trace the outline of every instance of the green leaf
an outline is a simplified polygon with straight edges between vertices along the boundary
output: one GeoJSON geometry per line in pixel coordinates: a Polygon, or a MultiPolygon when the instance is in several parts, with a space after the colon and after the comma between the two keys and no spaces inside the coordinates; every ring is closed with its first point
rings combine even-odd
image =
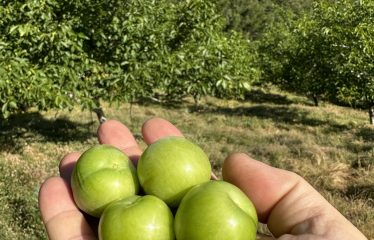
{"type": "Polygon", "coordinates": [[[16,102],[12,101],[9,102],[9,107],[13,109],[17,109],[17,105],[16,102]]]}
{"type": "Polygon", "coordinates": [[[2,109],[2,110],[3,115],[6,111],[7,113],[8,103],[9,102],[7,102],[3,104],[2,109]]]}

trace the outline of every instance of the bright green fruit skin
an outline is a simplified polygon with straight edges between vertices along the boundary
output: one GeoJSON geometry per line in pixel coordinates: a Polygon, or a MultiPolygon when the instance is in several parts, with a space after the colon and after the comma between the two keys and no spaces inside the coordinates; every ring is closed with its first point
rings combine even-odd
{"type": "Polygon", "coordinates": [[[121,150],[109,145],[97,145],[84,152],[78,160],[73,170],[71,181],[71,185],[74,199],[78,207],[85,212],[95,217],[99,217],[106,206],[113,201],[137,194],[139,189],[139,183],[136,174],[136,169],[131,161],[121,150]]]}
{"type": "Polygon", "coordinates": [[[187,193],[181,202],[175,217],[175,232],[177,240],[252,240],[256,239],[256,233],[258,222],[256,211],[254,206],[247,196],[237,187],[229,183],[222,181],[211,181],[194,187],[187,193]]]}
{"type": "Polygon", "coordinates": [[[147,148],[141,156],[137,166],[137,171],[140,184],[147,194],[154,195],[158,197],[168,204],[172,208],[177,207],[182,198],[189,189],[196,185],[210,180],[211,172],[211,166],[208,157],[200,147],[186,139],[182,137],[167,137],[161,139],[150,145],[147,148]]]}
{"type": "Polygon", "coordinates": [[[133,196],[115,202],[109,205],[104,211],[100,219],[99,226],[99,239],[102,240],[170,240],[174,239],[173,224],[173,216],[168,206],[161,200],[154,196],[147,195],[143,196],[133,196]]]}

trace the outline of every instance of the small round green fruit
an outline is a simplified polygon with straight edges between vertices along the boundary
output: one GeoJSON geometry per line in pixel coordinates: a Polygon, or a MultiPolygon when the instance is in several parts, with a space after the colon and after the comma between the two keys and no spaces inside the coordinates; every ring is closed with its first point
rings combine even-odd
{"type": "Polygon", "coordinates": [[[71,178],[71,186],[75,202],[80,209],[92,216],[99,217],[107,205],[113,201],[137,194],[139,189],[139,183],[136,174],[136,170],[130,159],[121,150],[109,145],[97,145],[84,152],[78,160],[73,170],[71,178]]]}
{"type": "Polygon", "coordinates": [[[115,202],[109,205],[104,211],[100,219],[99,226],[99,239],[102,240],[174,240],[173,221],[173,216],[171,211],[165,203],[157,197],[149,195],[145,196],[133,196],[115,202]]]}
{"type": "Polygon", "coordinates": [[[176,213],[175,220],[175,232],[177,240],[225,240],[229,239],[238,240],[255,240],[258,221],[256,211],[254,206],[248,197],[236,186],[224,181],[211,181],[196,186],[189,191],[182,200],[176,213]]]}
{"type": "Polygon", "coordinates": [[[148,146],[140,158],[137,167],[137,171],[140,184],[147,194],[154,195],[166,202],[170,207],[174,208],[178,206],[182,198],[189,189],[196,185],[210,180],[211,172],[211,166],[208,157],[200,147],[183,137],[165,137],[148,146]]]}

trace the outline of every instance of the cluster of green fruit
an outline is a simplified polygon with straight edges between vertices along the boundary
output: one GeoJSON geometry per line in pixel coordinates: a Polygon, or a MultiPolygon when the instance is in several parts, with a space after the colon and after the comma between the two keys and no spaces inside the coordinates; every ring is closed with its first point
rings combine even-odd
{"type": "Polygon", "coordinates": [[[252,203],[244,193],[237,187],[227,182],[218,180],[211,180],[211,167],[208,157],[200,147],[182,137],[166,137],[148,146],[140,158],[136,168],[132,162],[120,149],[107,145],[97,145],[84,152],[77,162],[72,174],[71,185],[75,202],[80,209],[90,215],[100,218],[98,231],[100,240],[124,239],[129,240],[167,240],[171,239],[184,240],[201,240],[238,239],[252,240],[256,239],[257,219],[256,211],[252,203]]]}

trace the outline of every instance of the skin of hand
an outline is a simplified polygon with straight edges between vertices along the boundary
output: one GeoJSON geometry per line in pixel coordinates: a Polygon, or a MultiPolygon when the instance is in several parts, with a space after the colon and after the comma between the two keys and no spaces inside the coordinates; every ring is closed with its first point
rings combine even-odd
{"type": "MultiPolygon", "coordinates": [[[[260,221],[267,224],[273,235],[281,240],[306,240],[311,239],[315,240],[324,239],[356,240],[367,239],[356,227],[345,218],[331,205],[310,185],[301,177],[291,172],[275,168],[252,159],[247,154],[235,153],[228,157],[224,162],[222,170],[223,179],[234,184],[243,190],[255,205],[260,221]]],[[[70,178],[72,170],[80,154],[71,152],[62,159],[59,166],[60,176],[48,178],[41,186],[39,193],[39,206],[41,214],[49,239],[54,240],[78,239],[85,240],[97,239],[97,221],[83,214],[74,203],[70,186],[70,178]]],[[[99,143],[104,144],[110,144],[124,151],[136,165],[138,159],[142,152],[131,132],[126,126],[115,120],[109,120],[101,124],[97,132],[99,143]]],[[[145,122],[142,127],[143,138],[146,143],[150,144],[161,138],[168,136],[184,136],[177,128],[169,122],[160,118],[154,118],[145,122]]],[[[274,239],[265,237],[259,239],[274,239]]]]}

